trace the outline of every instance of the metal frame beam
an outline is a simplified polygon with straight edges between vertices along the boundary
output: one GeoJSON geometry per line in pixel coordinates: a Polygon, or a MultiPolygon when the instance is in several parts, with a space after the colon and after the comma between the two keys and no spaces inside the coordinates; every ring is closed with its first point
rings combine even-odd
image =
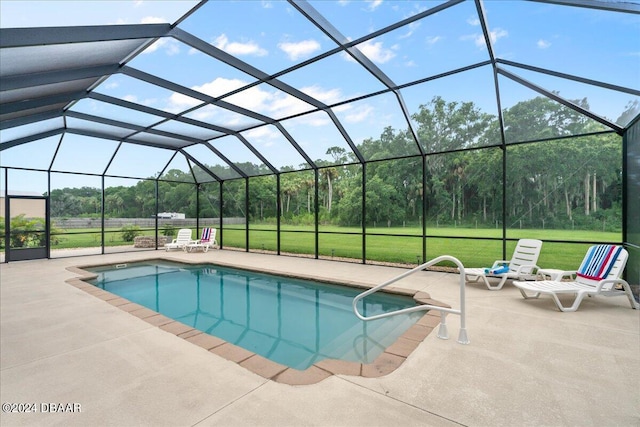
{"type": "Polygon", "coordinates": [[[120,70],[121,73],[146,82],[190,97],[202,101],[203,105],[208,104],[214,105],[242,115],[244,115],[265,123],[273,123],[276,121],[271,118],[224,101],[218,98],[215,98],[194,90],[136,69],[128,66],[123,66],[120,70]]]}
{"type": "Polygon", "coordinates": [[[0,49],[9,48],[50,45],[73,43],[81,43],[107,41],[135,39],[145,39],[165,36],[172,27],[168,24],[139,24],[135,25],[113,25],[91,26],[50,27],[30,28],[8,28],[0,29],[0,49]]]}
{"type": "Polygon", "coordinates": [[[47,138],[51,136],[62,134],[65,132],[65,128],[61,127],[56,129],[31,135],[13,140],[1,143],[0,146],[0,152],[6,149],[21,145],[25,143],[31,142],[42,139],[47,138]]]}
{"type": "Polygon", "coordinates": [[[88,93],[84,90],[80,91],[68,92],[54,95],[6,103],[2,104],[2,114],[8,114],[37,108],[46,107],[58,104],[72,102],[86,97],[88,93]]]}
{"type": "Polygon", "coordinates": [[[1,91],[5,91],[32,87],[91,78],[98,78],[116,73],[118,69],[119,63],[106,65],[96,66],[36,73],[25,75],[19,75],[3,77],[2,82],[1,91]]]}
{"type": "Polygon", "coordinates": [[[624,128],[604,118],[593,113],[554,93],[548,91],[506,70],[498,68],[497,72],[502,75],[523,85],[561,104],[610,128],[614,130],[621,135],[622,135],[624,128]]]}
{"type": "Polygon", "coordinates": [[[583,8],[588,8],[608,11],[640,14],[640,5],[631,2],[615,1],[617,2],[610,1],[588,0],[526,0],[529,1],[568,6],[573,6],[583,8]]]}
{"type": "Polygon", "coordinates": [[[44,121],[57,118],[62,118],[64,114],[63,111],[53,110],[43,112],[7,120],[0,121],[0,130],[9,129],[15,127],[21,126],[44,121]]]}

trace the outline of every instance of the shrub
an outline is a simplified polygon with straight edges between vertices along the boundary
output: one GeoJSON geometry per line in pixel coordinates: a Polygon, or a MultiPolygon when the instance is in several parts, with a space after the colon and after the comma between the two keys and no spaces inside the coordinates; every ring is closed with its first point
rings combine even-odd
{"type": "Polygon", "coordinates": [[[121,230],[123,240],[127,242],[132,242],[135,238],[137,236],[141,235],[141,231],[139,227],[137,226],[131,225],[133,226],[123,226],[121,230]]]}
{"type": "Polygon", "coordinates": [[[175,235],[176,231],[176,227],[173,227],[175,226],[169,224],[165,224],[163,227],[162,235],[165,236],[171,236],[175,235]]]}
{"type": "Polygon", "coordinates": [[[26,218],[24,214],[21,214],[11,219],[10,229],[11,231],[10,240],[11,247],[16,248],[41,247],[46,245],[46,237],[44,219],[42,218],[26,218]]]}

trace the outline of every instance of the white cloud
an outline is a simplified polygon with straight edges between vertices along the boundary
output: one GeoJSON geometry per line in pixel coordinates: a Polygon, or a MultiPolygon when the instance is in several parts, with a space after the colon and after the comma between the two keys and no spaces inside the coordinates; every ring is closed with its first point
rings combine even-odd
{"type": "Polygon", "coordinates": [[[403,39],[411,37],[416,30],[420,27],[421,24],[418,20],[417,22],[413,22],[411,23],[407,26],[408,28],[407,32],[399,36],[398,39],[403,39]]]}
{"type": "MultiPolygon", "coordinates": [[[[297,98],[276,90],[265,90],[263,86],[255,86],[225,98],[225,101],[243,108],[272,117],[281,118],[310,110],[311,106],[297,98]]],[[[238,79],[217,78],[212,81],[198,86],[190,87],[194,90],[212,97],[218,97],[245,86],[249,83],[238,79]]],[[[168,111],[179,111],[199,105],[203,101],[175,92],[169,98],[168,111]]],[[[198,113],[200,119],[210,118],[215,111],[204,110],[198,113]]]]}
{"type": "Polygon", "coordinates": [[[289,116],[307,111],[309,111],[312,107],[308,104],[293,96],[279,92],[271,94],[269,99],[270,103],[264,106],[267,108],[267,114],[279,118],[289,116]]]}
{"type": "Polygon", "coordinates": [[[278,47],[287,54],[290,60],[294,61],[300,58],[309,56],[313,53],[319,50],[321,46],[317,41],[313,40],[306,40],[299,42],[295,43],[291,42],[285,42],[278,44],[278,47]]]}
{"type": "Polygon", "coordinates": [[[373,106],[367,105],[361,105],[344,115],[345,121],[349,123],[357,123],[365,121],[369,117],[370,117],[374,110],[373,106]]]}
{"type": "MultiPolygon", "coordinates": [[[[461,40],[473,40],[476,46],[480,47],[484,47],[486,45],[483,33],[475,33],[477,34],[468,35],[460,37],[461,40]]],[[[496,28],[489,33],[490,38],[492,43],[494,44],[501,38],[508,36],[508,32],[500,28],[496,28]]]]}
{"type": "Polygon", "coordinates": [[[264,114],[269,109],[269,105],[273,102],[272,94],[262,89],[258,86],[253,86],[253,87],[223,99],[226,101],[252,111],[264,114]]]}
{"type": "MultiPolygon", "coordinates": [[[[270,116],[284,117],[306,111],[310,109],[309,105],[294,97],[278,91],[272,91],[266,90],[261,86],[255,86],[225,98],[223,100],[246,109],[270,116]]],[[[231,79],[217,78],[211,82],[198,86],[194,86],[192,89],[211,96],[217,97],[244,86],[248,83],[237,79],[231,79]]],[[[188,102],[189,98],[185,100],[182,95],[173,93],[172,98],[177,102],[188,102]]]]}
{"type": "Polygon", "coordinates": [[[169,99],[170,104],[168,108],[172,111],[178,111],[187,109],[193,107],[202,103],[202,101],[190,97],[179,93],[174,92],[169,99]]]}
{"type": "Polygon", "coordinates": [[[149,46],[141,53],[146,54],[152,53],[156,51],[166,43],[166,39],[159,39],[149,46]]]}
{"type": "MultiPolygon", "coordinates": [[[[376,42],[369,40],[356,46],[357,48],[371,60],[377,63],[383,64],[387,62],[397,55],[390,49],[384,48],[382,42],[376,42]]],[[[350,55],[348,59],[351,59],[350,55]]]]}
{"type": "Polygon", "coordinates": [[[313,127],[324,127],[333,124],[327,113],[321,112],[316,112],[310,114],[304,115],[299,117],[299,123],[301,123],[313,127]]]}
{"type": "Polygon", "coordinates": [[[220,124],[224,127],[233,129],[235,127],[239,125],[249,123],[245,120],[243,123],[243,116],[230,112],[227,110],[211,105],[207,105],[198,109],[188,115],[190,117],[197,120],[208,122],[215,122],[220,124]]]}
{"type": "Polygon", "coordinates": [[[248,41],[243,43],[239,42],[229,42],[228,38],[225,33],[215,39],[214,44],[218,48],[227,52],[234,55],[243,55],[266,56],[268,53],[268,51],[262,48],[256,43],[252,41],[248,41]]]}
{"type": "Polygon", "coordinates": [[[271,126],[261,126],[242,133],[252,144],[258,143],[263,147],[270,147],[274,146],[276,141],[280,140],[282,138],[282,134],[273,127],[271,126]]]}
{"type": "Polygon", "coordinates": [[[166,44],[165,49],[165,53],[170,56],[176,55],[180,53],[180,46],[176,40],[170,39],[168,43],[166,44]]]}
{"type": "Polygon", "coordinates": [[[168,38],[160,38],[142,52],[143,54],[147,54],[155,52],[159,50],[159,49],[163,49],[166,54],[170,56],[175,55],[180,53],[180,44],[176,40],[168,38]]]}
{"type": "Polygon", "coordinates": [[[429,45],[434,45],[444,38],[440,37],[442,36],[430,36],[426,38],[426,43],[429,45]]]}
{"type": "Polygon", "coordinates": [[[480,25],[480,21],[478,17],[473,16],[469,18],[468,18],[466,22],[470,25],[473,26],[478,26],[480,25]]]}
{"type": "Polygon", "coordinates": [[[211,118],[215,116],[217,111],[216,111],[215,107],[211,106],[212,105],[208,105],[194,111],[194,112],[190,114],[191,117],[197,120],[204,121],[206,121],[211,118]]]}
{"type": "MultiPolygon", "coordinates": [[[[281,118],[291,116],[309,111],[313,107],[305,102],[295,97],[263,85],[257,85],[225,98],[224,101],[270,117],[281,118]]],[[[212,81],[199,86],[194,86],[190,88],[213,97],[218,97],[237,89],[246,86],[248,82],[237,79],[216,78],[212,81]]],[[[331,105],[341,101],[345,98],[339,88],[326,90],[318,86],[301,87],[301,91],[327,105],[331,105]]],[[[178,93],[173,93],[169,98],[168,111],[181,111],[199,105],[203,101],[178,93]]],[[[203,108],[196,113],[198,118],[202,120],[210,117],[214,114],[213,110],[203,108]]],[[[327,118],[321,115],[306,123],[315,126],[324,125],[327,118]]]]}
{"type": "Polygon", "coordinates": [[[138,97],[134,95],[129,94],[122,97],[123,100],[147,106],[152,106],[156,105],[158,101],[156,98],[138,99],[138,97]]]}
{"type": "Polygon", "coordinates": [[[140,22],[142,24],[149,24],[162,23],[166,23],[167,21],[166,19],[159,17],[147,16],[149,17],[143,17],[140,22]]]}
{"type": "Polygon", "coordinates": [[[500,28],[495,28],[495,30],[494,30],[489,33],[490,35],[491,41],[492,43],[496,43],[499,39],[507,36],[508,35],[507,31],[500,28]]]}
{"type": "Polygon", "coordinates": [[[343,100],[344,96],[339,88],[337,88],[326,90],[318,86],[310,86],[301,88],[302,92],[314,98],[327,105],[331,105],[339,102],[343,100]]]}
{"type": "Polygon", "coordinates": [[[213,97],[217,97],[223,95],[241,87],[246,86],[248,82],[238,79],[228,79],[219,77],[208,83],[206,83],[200,86],[195,86],[191,88],[195,90],[213,97]]]}
{"type": "Polygon", "coordinates": [[[541,49],[546,49],[550,47],[551,45],[551,43],[545,40],[541,39],[537,41],[537,47],[541,49]]]}
{"type": "MultiPolygon", "coordinates": [[[[248,83],[237,79],[236,79],[215,78],[217,79],[199,86],[193,86],[191,89],[213,97],[217,97],[227,93],[240,87],[244,86],[248,83]]],[[[193,107],[202,103],[202,101],[180,93],[174,92],[169,98],[170,107],[173,112],[174,109],[181,110],[193,107]]]]}
{"type": "Polygon", "coordinates": [[[379,7],[383,2],[382,0],[367,0],[368,5],[367,9],[371,11],[373,11],[379,7]]]}
{"type": "Polygon", "coordinates": [[[261,126],[242,133],[248,140],[254,139],[272,139],[277,137],[282,134],[270,126],[261,126]]]}

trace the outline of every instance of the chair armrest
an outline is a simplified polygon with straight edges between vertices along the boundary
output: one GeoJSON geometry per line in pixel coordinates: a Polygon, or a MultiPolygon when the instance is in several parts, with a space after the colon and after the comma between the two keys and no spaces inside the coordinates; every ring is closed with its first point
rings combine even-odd
{"type": "Polygon", "coordinates": [[[612,284],[612,289],[614,284],[621,284],[625,290],[630,289],[628,284],[629,283],[622,279],[611,278],[613,279],[604,279],[598,282],[596,286],[596,292],[600,292],[605,284],[612,284]]]}
{"type": "Polygon", "coordinates": [[[503,266],[503,264],[509,265],[508,264],[511,262],[507,260],[498,260],[496,261],[495,261],[491,268],[492,269],[503,266]]]}
{"type": "Polygon", "coordinates": [[[541,268],[534,264],[522,264],[523,265],[519,265],[515,272],[519,274],[522,273],[522,270],[529,269],[532,273],[539,270],[541,268]]]}
{"type": "Polygon", "coordinates": [[[523,270],[526,269],[530,269],[530,272],[526,274],[536,274],[537,270],[541,270],[540,269],[537,265],[533,264],[534,265],[521,265],[517,268],[516,273],[517,275],[523,274],[523,270]]]}

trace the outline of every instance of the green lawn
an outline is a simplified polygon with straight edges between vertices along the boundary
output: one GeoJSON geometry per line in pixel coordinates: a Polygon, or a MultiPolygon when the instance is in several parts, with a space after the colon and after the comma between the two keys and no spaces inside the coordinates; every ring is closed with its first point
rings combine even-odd
{"type": "MultiPolygon", "coordinates": [[[[101,246],[101,236],[100,229],[92,228],[84,229],[71,229],[52,234],[52,241],[57,242],[52,244],[51,248],[56,249],[79,248],[101,246]]],[[[113,246],[132,245],[132,242],[123,240],[120,227],[112,229],[105,229],[105,246],[113,246]]],[[[140,235],[151,236],[155,236],[155,230],[151,229],[147,230],[141,230],[140,235]]]]}
{"type": "MultiPolygon", "coordinates": [[[[502,242],[493,240],[471,240],[454,237],[500,238],[502,230],[484,229],[427,228],[427,260],[443,255],[451,255],[459,259],[466,266],[472,267],[491,266],[494,261],[502,258],[502,242]]],[[[537,238],[545,241],[539,260],[539,265],[544,268],[577,269],[585,254],[589,244],[575,243],[554,243],[547,240],[587,241],[602,242],[618,242],[622,239],[619,233],[572,230],[519,230],[508,230],[508,238],[537,238]]],[[[366,240],[366,260],[417,264],[422,261],[422,240],[420,236],[421,229],[412,228],[368,228],[366,240]],[[390,234],[404,234],[396,237],[390,234]]],[[[359,233],[359,228],[321,227],[319,238],[319,255],[362,259],[362,236],[347,234],[330,234],[339,232],[346,233],[359,233]]],[[[281,251],[293,253],[314,253],[315,243],[312,227],[281,226],[281,251]]],[[[276,251],[276,235],[274,226],[251,226],[249,237],[251,249],[276,251]]],[[[225,227],[222,233],[222,245],[245,248],[245,229],[240,227],[225,227]]],[[[506,259],[510,258],[517,242],[507,242],[506,259]]]]}
{"type": "MultiPolygon", "coordinates": [[[[498,240],[469,240],[461,237],[500,239],[502,229],[448,228],[427,227],[426,260],[442,255],[450,255],[459,259],[466,267],[489,267],[495,260],[502,259],[502,242],[498,240]]],[[[555,243],[548,240],[608,242],[621,242],[621,233],[577,230],[531,230],[509,229],[506,234],[509,239],[528,238],[537,238],[545,241],[538,264],[544,268],[577,269],[589,245],[580,243],[555,243]]],[[[421,228],[409,227],[383,228],[367,228],[366,245],[366,260],[412,264],[423,262],[421,228]]],[[[363,259],[361,229],[356,227],[321,226],[319,237],[319,255],[325,257],[363,259]]],[[[281,253],[315,254],[314,226],[281,225],[281,253]]],[[[101,245],[101,234],[99,229],[72,229],[53,236],[57,242],[51,249],[94,247],[101,245]]],[[[277,251],[277,237],[274,225],[251,225],[249,236],[251,250],[277,251]]],[[[225,247],[245,248],[245,230],[243,225],[235,225],[219,230],[218,241],[225,247]]],[[[133,245],[123,240],[121,229],[106,229],[105,234],[105,246],[133,245]]],[[[510,258],[516,243],[511,241],[507,243],[506,258],[510,258]]],[[[154,236],[155,230],[141,230],[142,235],[154,236]]]]}

